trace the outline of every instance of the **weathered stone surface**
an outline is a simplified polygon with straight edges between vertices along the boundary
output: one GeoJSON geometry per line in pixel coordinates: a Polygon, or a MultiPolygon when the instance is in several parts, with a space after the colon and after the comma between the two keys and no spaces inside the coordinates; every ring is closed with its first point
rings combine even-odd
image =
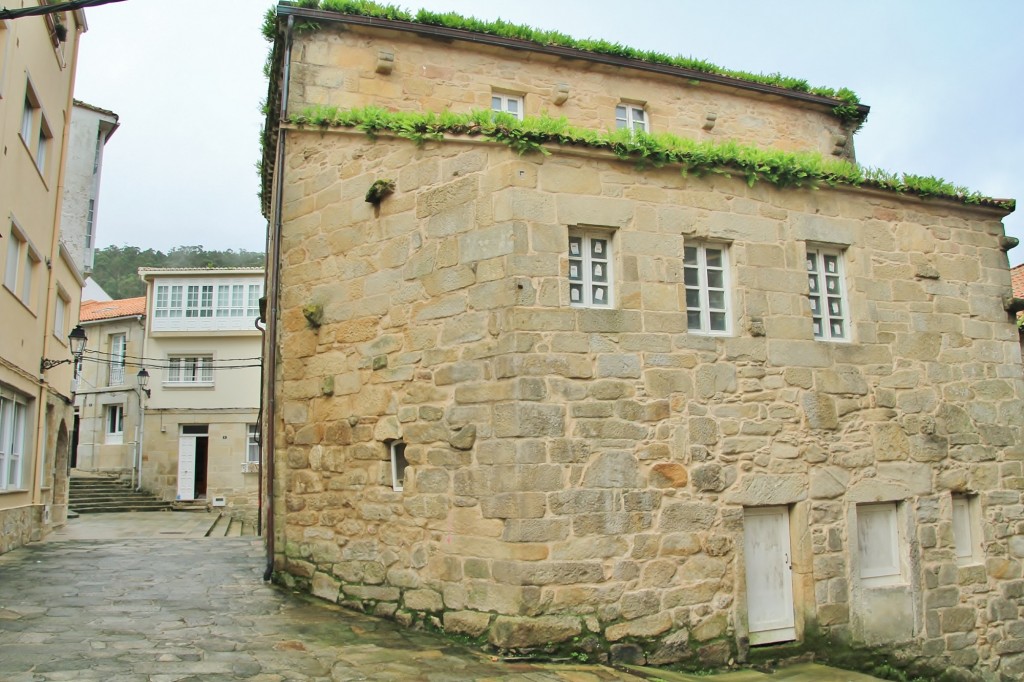
{"type": "Polygon", "coordinates": [[[547,616],[534,618],[499,616],[495,620],[488,634],[488,642],[501,649],[511,649],[526,648],[566,641],[583,632],[579,619],[569,616],[547,616]]]}
{"type": "Polygon", "coordinates": [[[736,486],[725,494],[726,500],[732,504],[739,504],[745,506],[763,506],[789,504],[806,499],[808,490],[802,477],[794,475],[775,475],[755,474],[741,477],[736,486]]]}

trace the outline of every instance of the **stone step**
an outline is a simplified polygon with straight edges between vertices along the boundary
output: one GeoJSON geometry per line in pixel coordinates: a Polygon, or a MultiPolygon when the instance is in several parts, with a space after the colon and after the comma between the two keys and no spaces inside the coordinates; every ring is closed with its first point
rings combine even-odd
{"type": "Polygon", "coordinates": [[[171,509],[171,503],[159,499],[144,491],[136,491],[130,483],[115,477],[72,477],[70,481],[69,494],[69,506],[72,511],[79,513],[102,513],[138,511],[166,511],[171,509]]]}

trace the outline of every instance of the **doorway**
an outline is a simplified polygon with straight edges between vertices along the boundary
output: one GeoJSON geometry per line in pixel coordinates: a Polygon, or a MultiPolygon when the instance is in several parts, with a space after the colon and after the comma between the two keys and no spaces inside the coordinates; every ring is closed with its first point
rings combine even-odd
{"type": "Polygon", "coordinates": [[[796,640],[790,535],[789,528],[790,523],[788,506],[744,509],[744,547],[749,639],[751,645],[767,644],[796,640]]]}
{"type": "Polygon", "coordinates": [[[179,440],[177,493],[176,499],[180,501],[191,501],[205,498],[207,490],[208,454],[208,425],[182,425],[179,440]]]}

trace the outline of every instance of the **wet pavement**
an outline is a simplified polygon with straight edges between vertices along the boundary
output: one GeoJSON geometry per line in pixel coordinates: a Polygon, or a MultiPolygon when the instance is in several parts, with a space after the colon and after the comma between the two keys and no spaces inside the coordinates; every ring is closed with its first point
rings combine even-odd
{"type": "MultiPolygon", "coordinates": [[[[433,682],[518,679],[534,682],[583,682],[698,679],[651,669],[628,672],[600,666],[503,662],[434,634],[405,630],[393,623],[343,609],[263,582],[264,556],[261,538],[205,538],[201,515],[176,512],[81,516],[46,540],[0,556],[0,679],[9,682],[42,682],[61,680],[117,682],[209,682],[248,680],[254,682],[380,680],[421,680],[433,682]]],[[[765,679],[851,682],[875,679],[841,671],[805,666],[766,676],[748,671],[712,677],[721,682],[765,679]]]]}

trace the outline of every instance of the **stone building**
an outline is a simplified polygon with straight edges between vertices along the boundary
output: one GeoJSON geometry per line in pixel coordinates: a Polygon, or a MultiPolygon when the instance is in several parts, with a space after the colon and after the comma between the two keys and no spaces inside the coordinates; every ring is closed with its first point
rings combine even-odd
{"type": "Polygon", "coordinates": [[[268,520],[268,571],[321,597],[388,617],[488,641],[499,650],[572,648],[622,660],[719,664],[790,642],[826,655],[846,646],[895,646],[907,660],[971,677],[1010,680],[1024,675],[1024,468],[1021,354],[1005,303],[1011,287],[1002,220],[1012,205],[998,200],[899,193],[878,182],[824,182],[815,190],[777,185],[757,172],[683,173],[676,161],[643,166],[611,144],[516,136],[516,119],[549,112],[582,129],[668,132],[702,141],[736,141],[731,154],[775,150],[853,159],[852,134],[868,109],[829,97],[671,65],[419,22],[279,6],[275,23],[264,161],[264,206],[270,225],[264,397],[268,520]],[[490,115],[439,130],[358,108],[371,105],[393,112],[504,111],[505,129],[483,134],[490,115]]]}
{"type": "MultiPolygon", "coordinates": [[[[73,418],[71,403],[72,358],[68,335],[77,315],[83,281],[80,269],[60,236],[61,189],[68,180],[67,157],[74,80],[80,38],[87,28],[83,10],[60,10],[47,15],[0,19],[0,270],[0,320],[4,321],[0,338],[0,553],[38,539],[65,522],[67,507],[67,462],[73,418]]],[[[40,1],[20,2],[14,12],[33,9],[40,1]]]]}

